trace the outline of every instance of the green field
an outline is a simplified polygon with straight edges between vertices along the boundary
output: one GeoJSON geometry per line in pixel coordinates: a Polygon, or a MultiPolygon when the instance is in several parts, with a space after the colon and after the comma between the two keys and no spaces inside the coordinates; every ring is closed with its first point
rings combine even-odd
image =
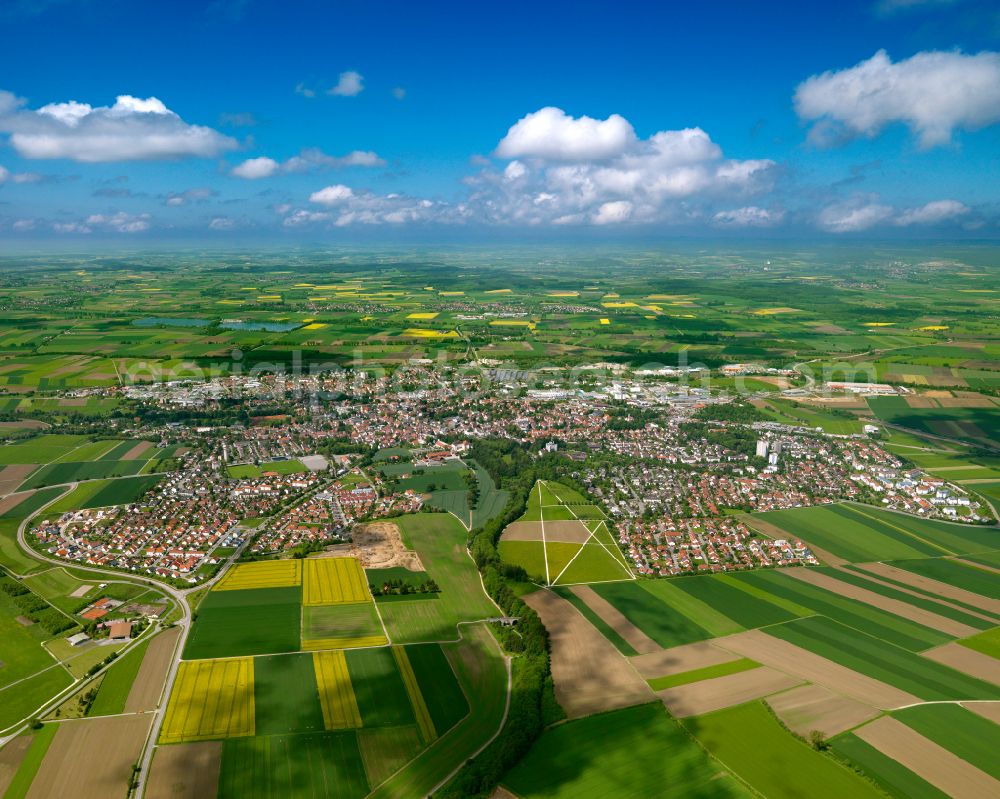
{"type": "Polygon", "coordinates": [[[582,799],[668,797],[683,799],[694,796],[715,799],[750,795],[722,766],[694,744],[680,725],[669,717],[661,705],[656,703],[596,715],[563,724],[545,731],[522,761],[503,777],[502,784],[523,799],[582,799]]]}
{"type": "Polygon", "coordinates": [[[654,691],[658,691],[705,680],[712,679],[758,668],[760,664],[745,657],[730,661],[702,668],[682,672],[648,680],[649,685],[654,691]]]}
{"type": "Polygon", "coordinates": [[[72,678],[60,667],[53,667],[40,672],[0,691],[0,732],[28,717],[49,700],[68,687],[72,682],[72,678]]]}
{"type": "Polygon", "coordinates": [[[59,496],[63,489],[57,488],[50,488],[36,491],[0,516],[0,565],[7,567],[17,574],[27,574],[45,568],[43,563],[32,558],[22,551],[16,540],[18,528],[24,519],[31,517],[40,509],[59,496]]]}
{"type": "Polygon", "coordinates": [[[300,649],[300,624],[301,586],[290,587],[223,591],[211,591],[197,608],[197,618],[184,648],[183,659],[197,659],[294,652],[300,649]]]}
{"type": "Polygon", "coordinates": [[[664,648],[706,639],[731,632],[738,632],[743,629],[734,623],[713,625],[716,620],[710,611],[703,620],[712,630],[699,624],[679,609],[678,604],[687,610],[699,603],[669,583],[635,582],[595,584],[593,588],[599,595],[609,602],[642,631],[664,648]],[[671,599],[678,601],[672,606],[671,599]],[[717,632],[723,628],[727,632],[717,632]]]}
{"type": "Polygon", "coordinates": [[[369,792],[356,732],[320,732],[306,734],[226,739],[224,743],[218,794],[219,799],[274,799],[278,797],[308,797],[337,796],[345,799],[360,798],[369,792]]]}
{"type": "Polygon", "coordinates": [[[255,735],[260,736],[284,735],[291,733],[303,733],[322,732],[324,728],[324,719],[317,686],[312,655],[307,653],[258,657],[254,658],[255,735]]]}
{"type": "Polygon", "coordinates": [[[773,799],[842,799],[846,797],[880,797],[881,793],[859,775],[789,734],[761,702],[753,702],[691,719],[682,722],[705,748],[760,794],[773,799]]]}
{"type": "Polygon", "coordinates": [[[306,606],[302,607],[302,640],[319,639],[354,638],[385,635],[373,601],[348,604],[306,606]]]}
{"type": "Polygon", "coordinates": [[[820,655],[849,668],[930,701],[969,699],[983,699],[1000,700],[1000,687],[974,678],[887,642],[824,617],[811,617],[768,628],[767,633],[820,655]]]}
{"type": "Polygon", "coordinates": [[[407,645],[406,653],[417,680],[422,695],[427,706],[436,731],[439,736],[444,734],[465,717],[469,712],[469,704],[454,675],[452,668],[440,646],[436,644],[407,645]]]}
{"type": "Polygon", "coordinates": [[[1000,628],[994,628],[977,635],[959,641],[959,643],[969,648],[995,658],[1000,659],[1000,628]]]}
{"type": "Polygon", "coordinates": [[[31,740],[29,747],[12,778],[4,795],[4,799],[24,799],[27,795],[31,785],[52,742],[59,728],[59,724],[43,724],[40,729],[30,732],[31,740]]]}
{"type": "Polygon", "coordinates": [[[871,780],[893,799],[948,799],[947,795],[930,784],[895,760],[887,756],[854,734],[849,732],[836,737],[830,744],[836,754],[871,780]]]}
{"type": "Polygon", "coordinates": [[[226,467],[229,477],[236,479],[256,478],[267,472],[274,472],[278,474],[285,475],[306,472],[307,468],[298,459],[289,459],[290,460],[268,462],[259,464],[239,464],[226,467]]]}
{"type": "Polygon", "coordinates": [[[997,744],[1000,730],[996,724],[959,705],[951,704],[938,704],[912,707],[893,712],[895,718],[977,768],[1000,780],[1000,761],[997,757],[997,744]]]}
{"type": "Polygon", "coordinates": [[[348,650],[345,654],[353,688],[364,726],[369,727],[415,724],[415,718],[405,686],[389,646],[380,648],[348,650]]]}
{"type": "Polygon", "coordinates": [[[88,711],[87,716],[115,715],[124,712],[126,702],[149,645],[151,638],[139,644],[115,662],[106,672],[101,682],[96,696],[88,711]]]}
{"type": "Polygon", "coordinates": [[[1000,581],[996,572],[944,558],[892,561],[890,565],[978,594],[995,599],[1000,599],[1000,581]]]}

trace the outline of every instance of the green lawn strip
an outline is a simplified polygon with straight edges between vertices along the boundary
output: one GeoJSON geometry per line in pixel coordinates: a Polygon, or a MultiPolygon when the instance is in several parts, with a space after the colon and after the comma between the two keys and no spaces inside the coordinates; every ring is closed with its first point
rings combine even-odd
{"type": "Polygon", "coordinates": [[[897,710],[892,714],[895,718],[977,768],[1000,780],[1000,759],[997,754],[1000,743],[1000,726],[959,705],[953,704],[935,704],[918,706],[897,710]]]}
{"type": "Polygon", "coordinates": [[[528,575],[543,584],[546,578],[545,559],[545,551],[541,541],[499,541],[498,546],[498,551],[501,558],[504,562],[524,568],[528,575]]]}
{"type": "Polygon", "coordinates": [[[848,626],[864,631],[909,650],[916,652],[953,640],[952,636],[920,625],[861,602],[842,596],[775,571],[749,572],[734,576],[762,589],[813,609],[814,613],[833,618],[848,626]]]}
{"type": "Polygon", "coordinates": [[[467,760],[496,733],[503,718],[506,701],[507,676],[502,653],[485,624],[462,627],[463,641],[442,646],[466,696],[475,697],[471,712],[451,730],[437,739],[427,750],[373,791],[370,799],[406,799],[426,796],[460,764],[467,760]]]}
{"type": "Polygon", "coordinates": [[[355,731],[232,738],[224,740],[218,792],[219,799],[273,799],[277,797],[318,797],[335,796],[341,799],[360,799],[368,793],[368,785],[355,731]]]}
{"type": "Polygon", "coordinates": [[[114,715],[124,712],[126,702],[149,645],[152,638],[148,638],[116,661],[107,671],[101,683],[96,696],[87,713],[88,716],[114,715]]]}
{"type": "MultiPolygon", "coordinates": [[[[587,504],[587,499],[578,492],[571,488],[561,483],[553,481],[545,481],[544,486],[556,499],[560,504],[587,504]]],[[[550,504],[547,501],[542,504],[550,504]]]]}
{"type": "Polygon", "coordinates": [[[584,583],[604,582],[618,580],[630,580],[632,575],[604,546],[591,540],[568,565],[563,571],[552,574],[552,581],[564,585],[584,583]]]}
{"type": "Polygon", "coordinates": [[[323,732],[324,728],[324,719],[316,681],[312,655],[308,653],[254,657],[253,677],[255,716],[255,735],[266,736],[294,733],[323,732]]]}
{"type": "Polygon", "coordinates": [[[785,610],[793,616],[798,617],[813,615],[814,611],[810,608],[787,599],[779,597],[768,591],[750,583],[738,579],[736,575],[728,574],[715,575],[715,579],[725,584],[736,588],[758,599],[775,605],[785,610]]]}
{"type": "Polygon", "coordinates": [[[348,650],[345,654],[352,684],[364,727],[415,724],[415,718],[405,686],[390,647],[348,650]]]}
{"type": "Polygon", "coordinates": [[[842,567],[853,573],[864,577],[878,580],[908,591],[912,591],[932,600],[945,601],[952,605],[990,617],[996,620],[996,624],[1000,624],[1000,614],[950,597],[945,598],[929,590],[880,574],[876,574],[852,565],[846,565],[842,567]]]}
{"type": "MultiPolygon", "coordinates": [[[[664,648],[714,637],[714,633],[697,623],[683,610],[687,595],[665,582],[654,584],[657,591],[649,590],[644,581],[627,581],[629,582],[596,584],[592,586],[593,590],[610,603],[640,629],[664,648]],[[658,586],[669,586],[665,590],[658,586]]],[[[691,607],[684,608],[692,613],[700,609],[694,605],[695,601],[691,599],[691,607]]]]}
{"type": "Polygon", "coordinates": [[[0,732],[34,714],[39,708],[66,688],[72,683],[72,679],[62,667],[56,666],[40,672],[0,692],[0,732]]]}
{"type": "Polygon", "coordinates": [[[559,505],[561,506],[548,506],[542,508],[542,520],[546,522],[566,521],[570,521],[578,518],[572,513],[570,506],[559,505]]]}
{"type": "Polygon", "coordinates": [[[72,576],[63,569],[56,567],[36,574],[25,579],[24,584],[55,607],[68,614],[72,614],[92,600],[98,598],[96,591],[97,582],[85,583],[72,576]],[[92,590],[82,597],[72,597],[71,594],[84,584],[93,586],[92,590]]]}
{"type": "Polygon", "coordinates": [[[892,561],[889,565],[963,589],[972,593],[995,599],[1000,599],[1000,576],[994,572],[944,558],[918,560],[892,561]]]}
{"type": "Polygon", "coordinates": [[[673,580],[672,584],[699,600],[705,603],[746,629],[751,629],[790,620],[800,616],[771,602],[752,595],[712,575],[684,577],[673,580]]]}
{"type": "Polygon", "coordinates": [[[417,725],[361,729],[357,731],[358,743],[370,785],[379,785],[409,761],[422,749],[423,745],[417,725]]]}
{"type": "Polygon", "coordinates": [[[88,437],[83,435],[59,434],[42,434],[16,443],[0,447],[0,465],[27,464],[49,463],[66,454],[88,441],[88,437]]]}
{"type": "Polygon", "coordinates": [[[59,723],[44,724],[40,729],[29,732],[32,739],[2,799],[24,799],[26,796],[46,754],[59,728],[59,723]]]}
{"type": "Polygon", "coordinates": [[[877,530],[862,517],[837,514],[832,506],[827,505],[776,511],[751,515],[747,521],[752,527],[754,518],[758,518],[787,532],[789,537],[801,539],[850,562],[868,562],[896,558],[914,558],[930,555],[940,554],[939,550],[932,549],[914,539],[904,541],[898,540],[902,537],[898,532],[894,536],[886,535],[886,531],[877,530]]]}
{"type": "Polygon", "coordinates": [[[634,648],[601,618],[579,597],[569,587],[557,586],[551,590],[568,601],[606,638],[625,656],[633,656],[639,654],[634,648]]]}
{"type": "Polygon", "coordinates": [[[1000,569],[1000,550],[996,550],[987,552],[963,555],[963,559],[995,569],[1000,569]]]}
{"type": "MultiPolygon", "coordinates": [[[[0,689],[16,681],[52,666],[57,661],[42,647],[42,642],[51,637],[37,623],[26,627],[16,620],[25,613],[15,604],[14,599],[4,592],[0,592],[0,662],[4,663],[0,671],[0,689]]],[[[3,703],[4,692],[0,692],[0,703],[3,703]]]]}
{"type": "Polygon", "coordinates": [[[614,540],[606,524],[590,522],[586,525],[593,533],[592,541],[597,541],[607,548],[614,558],[623,565],[629,574],[632,574],[632,570],[628,560],[625,556],[618,544],[614,540]]]}
{"type": "Polygon", "coordinates": [[[996,625],[986,620],[933,600],[915,596],[866,578],[858,573],[850,572],[832,567],[820,566],[812,569],[830,577],[931,612],[976,628],[984,630],[996,625]]]}
{"type": "Polygon", "coordinates": [[[119,459],[136,446],[137,441],[128,440],[117,443],[111,448],[102,454],[98,460],[111,461],[119,459]]]}
{"type": "Polygon", "coordinates": [[[341,638],[352,638],[384,635],[373,601],[359,603],[313,606],[303,606],[302,611],[302,639],[341,638]]]}
{"type": "Polygon", "coordinates": [[[197,616],[183,653],[184,659],[198,659],[281,653],[298,651],[300,647],[300,626],[301,586],[242,590],[211,591],[198,607],[197,616]]]}
{"type": "Polygon", "coordinates": [[[977,679],[825,617],[815,616],[767,628],[767,633],[827,658],[842,665],[927,700],[1000,699],[1000,687],[977,679]]]}
{"type": "Polygon", "coordinates": [[[901,764],[883,753],[852,733],[846,733],[833,739],[831,746],[835,754],[860,771],[893,799],[948,799],[947,795],[901,764]]]}
{"type": "Polygon", "coordinates": [[[750,796],[748,792],[690,738],[678,722],[670,718],[659,702],[595,715],[561,724],[543,732],[524,759],[503,777],[502,784],[523,799],[600,799],[605,796],[620,799],[642,799],[646,797],[723,799],[750,796]]]}
{"type": "Polygon", "coordinates": [[[763,796],[773,799],[842,799],[846,797],[881,797],[881,793],[861,776],[793,736],[780,724],[760,701],[746,704],[685,720],[683,724],[709,752],[763,796]]]}
{"type": "Polygon", "coordinates": [[[977,635],[964,639],[958,641],[958,643],[975,651],[1000,659],[1000,628],[993,628],[977,635]]]}
{"type": "Polygon", "coordinates": [[[469,713],[469,704],[446,657],[438,644],[407,645],[406,652],[438,736],[443,735],[469,713]]]}
{"type": "Polygon", "coordinates": [[[710,666],[647,680],[648,684],[654,691],[658,691],[691,683],[724,676],[758,668],[761,664],[747,658],[740,658],[735,660],[710,666]]]}
{"type": "Polygon", "coordinates": [[[555,581],[557,577],[581,549],[581,544],[562,542],[548,542],[543,546],[548,563],[548,575],[550,581],[555,581]]]}
{"type": "Polygon", "coordinates": [[[637,581],[643,591],[652,595],[676,612],[691,620],[694,624],[703,629],[712,637],[717,637],[743,631],[743,627],[733,620],[674,585],[672,580],[654,580],[637,581]]]}

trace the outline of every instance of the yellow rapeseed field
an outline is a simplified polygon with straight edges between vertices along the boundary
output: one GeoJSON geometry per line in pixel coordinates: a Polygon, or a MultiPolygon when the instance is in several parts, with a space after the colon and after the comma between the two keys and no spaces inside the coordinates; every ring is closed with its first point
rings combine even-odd
{"type": "Polygon", "coordinates": [[[358,728],[362,726],[362,720],[353,689],[344,653],[339,650],[313,653],[313,664],[324,717],[325,729],[332,730],[358,728]]]}
{"type": "Polygon", "coordinates": [[[429,744],[438,738],[437,733],[411,664],[405,650],[402,646],[393,646],[392,651],[410,699],[420,731],[425,743],[429,744]]]}
{"type": "Polygon", "coordinates": [[[304,560],[303,589],[303,605],[343,604],[370,601],[371,597],[368,587],[366,575],[356,558],[342,557],[332,558],[312,558],[304,560]]]}
{"type": "Polygon", "coordinates": [[[246,657],[221,660],[186,661],[181,663],[167,709],[160,737],[161,744],[255,735],[254,677],[253,658],[246,657]]]}
{"type": "Polygon", "coordinates": [[[301,560],[280,560],[278,561],[264,561],[239,564],[228,571],[212,590],[234,590],[283,587],[300,585],[302,581],[301,560]]]}

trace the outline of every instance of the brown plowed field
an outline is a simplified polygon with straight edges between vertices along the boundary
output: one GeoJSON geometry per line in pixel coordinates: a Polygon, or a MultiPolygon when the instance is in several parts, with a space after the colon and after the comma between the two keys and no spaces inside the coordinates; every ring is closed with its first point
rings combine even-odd
{"type": "Polygon", "coordinates": [[[658,644],[628,620],[623,614],[587,585],[578,585],[571,589],[593,611],[633,647],[639,654],[659,652],[661,648],[658,644]]]}
{"type": "MultiPolygon", "coordinates": [[[[590,538],[591,533],[581,521],[568,520],[544,522],[544,539],[549,542],[584,543],[590,538]]],[[[501,541],[543,541],[543,526],[542,522],[520,521],[509,524],[501,536],[501,541]]]]}
{"type": "Polygon", "coordinates": [[[932,612],[843,581],[838,580],[810,569],[786,569],[784,573],[802,581],[830,591],[838,595],[856,600],[930,628],[938,630],[957,639],[977,634],[977,629],[932,612]]]}
{"type": "Polygon", "coordinates": [[[857,736],[955,799],[980,799],[991,796],[1000,796],[1000,782],[898,721],[890,717],[883,717],[855,731],[857,736]]]}
{"type": "Polygon", "coordinates": [[[923,656],[931,659],[974,677],[1000,685],[1000,661],[988,655],[978,652],[956,643],[950,643],[924,652],[923,656]]]}
{"type": "Polygon", "coordinates": [[[681,673],[736,660],[738,656],[726,650],[719,648],[708,642],[696,642],[630,658],[630,662],[645,680],[681,673]]]}
{"type": "Polygon", "coordinates": [[[769,697],[766,701],[786,726],[803,737],[807,737],[813,730],[819,730],[826,739],[854,727],[878,715],[879,711],[872,707],[835,693],[820,685],[806,685],[769,697]]]}
{"type": "Polygon", "coordinates": [[[174,647],[181,628],[174,627],[158,634],[149,644],[126,701],[124,711],[128,713],[154,710],[158,705],[168,670],[173,657],[174,647]]]}
{"type": "Polygon", "coordinates": [[[217,740],[157,747],[152,763],[145,795],[146,799],[202,799],[216,796],[221,763],[222,743],[217,740]]]}
{"type": "Polygon", "coordinates": [[[105,799],[126,794],[133,764],[137,761],[152,721],[152,715],[133,715],[79,720],[62,722],[46,754],[27,794],[27,799],[50,799],[54,797],[72,797],[76,799],[105,799]]]}
{"type": "Polygon", "coordinates": [[[662,690],[656,692],[671,714],[680,718],[702,714],[744,703],[802,684],[802,679],[767,667],[759,668],[662,690]]]}
{"type": "Polygon", "coordinates": [[[717,645],[760,663],[824,686],[834,692],[849,696],[863,703],[882,709],[890,709],[920,702],[918,697],[879,681],[863,675],[806,650],[757,630],[753,630],[714,640],[717,645]]]}
{"type": "Polygon", "coordinates": [[[963,589],[882,563],[856,564],[864,570],[934,593],[940,596],[985,609],[993,613],[1000,613],[1000,601],[967,591],[963,589]]]}
{"type": "Polygon", "coordinates": [[[994,702],[980,701],[982,702],[966,702],[962,703],[963,707],[997,724],[1000,724],[1000,703],[994,702]]]}
{"type": "Polygon", "coordinates": [[[124,454],[121,459],[124,460],[130,460],[137,459],[153,446],[152,442],[146,441],[141,441],[124,454]]]}
{"type": "Polygon", "coordinates": [[[571,719],[607,710],[630,706],[653,700],[653,695],[647,684],[631,667],[625,658],[567,601],[548,590],[541,590],[525,596],[524,601],[538,613],[550,635],[552,668],[556,697],[571,719]]]}
{"type": "Polygon", "coordinates": [[[19,767],[33,739],[31,735],[22,735],[12,740],[0,750],[0,797],[5,794],[19,767]]]}

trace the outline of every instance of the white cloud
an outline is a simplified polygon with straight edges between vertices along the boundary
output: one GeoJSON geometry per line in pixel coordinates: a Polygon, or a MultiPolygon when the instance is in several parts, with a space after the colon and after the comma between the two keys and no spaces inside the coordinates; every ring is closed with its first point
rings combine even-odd
{"type": "Polygon", "coordinates": [[[360,73],[350,70],[340,73],[338,82],[335,86],[328,90],[328,94],[337,96],[352,97],[360,94],[363,90],[363,77],[360,73]]]}
{"type": "Polygon", "coordinates": [[[330,156],[315,148],[302,149],[301,153],[282,162],[266,157],[248,159],[230,170],[232,175],[247,179],[258,179],[270,177],[280,173],[300,173],[352,167],[376,167],[385,166],[386,162],[374,152],[355,150],[343,156],[330,156]]]}
{"type": "Polygon", "coordinates": [[[171,192],[166,195],[165,204],[172,207],[177,207],[186,205],[190,202],[207,200],[217,194],[215,190],[205,187],[200,187],[186,190],[182,192],[171,192]]]}
{"type": "Polygon", "coordinates": [[[311,194],[309,200],[315,203],[329,206],[341,204],[354,197],[353,190],[349,187],[341,184],[337,184],[326,187],[311,194]]]}
{"type": "Polygon", "coordinates": [[[69,230],[60,232],[88,232],[94,228],[104,228],[115,232],[126,233],[133,233],[144,232],[150,228],[150,215],[146,213],[138,215],[129,214],[123,211],[108,215],[100,214],[94,214],[87,217],[83,225],[88,230],[69,230]]]}
{"type": "Polygon", "coordinates": [[[402,87],[398,86],[392,89],[391,92],[393,97],[398,100],[403,100],[406,96],[406,89],[402,87]]]}
{"type": "Polygon", "coordinates": [[[24,102],[7,92],[0,92],[0,132],[9,133],[11,144],[21,157],[36,159],[66,158],[81,162],[102,162],[210,157],[238,147],[235,140],[208,127],[188,124],[155,97],[142,99],[122,94],[111,107],[95,107],[75,101],[49,104],[35,110],[24,108],[24,102]]]}
{"type": "Polygon", "coordinates": [[[715,224],[724,227],[768,227],[781,223],[785,214],[781,211],[770,210],[754,206],[744,207],[720,211],[714,214],[713,219],[715,224]]]}
{"type": "Polygon", "coordinates": [[[584,116],[577,118],[570,117],[563,110],[553,107],[545,107],[524,117],[512,126],[496,148],[496,154],[503,158],[517,158],[521,157],[571,161],[604,159],[623,154],[636,140],[636,135],[630,123],[618,114],[612,114],[607,120],[599,120],[584,116]]]}
{"type": "Polygon", "coordinates": [[[968,214],[970,210],[967,206],[958,201],[950,199],[929,202],[925,205],[905,210],[895,219],[895,224],[899,226],[920,225],[931,225],[955,219],[968,214]]]}
{"type": "Polygon", "coordinates": [[[235,221],[227,217],[213,217],[208,226],[210,230],[219,231],[227,231],[233,229],[235,226],[235,221]]]}
{"type": "Polygon", "coordinates": [[[465,212],[465,207],[395,193],[382,195],[367,191],[356,191],[344,184],[334,184],[310,194],[310,201],[326,207],[326,211],[314,211],[303,209],[285,210],[283,224],[287,227],[296,227],[310,224],[319,223],[334,227],[343,227],[360,224],[371,225],[428,222],[454,222],[461,221],[465,212]]]}
{"type": "Polygon", "coordinates": [[[295,93],[303,96],[310,99],[316,97],[316,91],[301,82],[296,85],[295,89],[295,93]]]}
{"type": "Polygon", "coordinates": [[[646,139],[637,138],[630,122],[615,114],[603,121],[584,117],[575,120],[556,108],[544,108],[517,121],[497,147],[494,154],[511,160],[499,170],[488,164],[465,182],[473,188],[469,203],[470,213],[480,215],[484,221],[515,224],[594,224],[686,221],[704,215],[702,207],[754,195],[772,187],[778,167],[772,160],[726,160],[720,147],[700,127],[658,132],[646,139]]]}
{"type": "Polygon", "coordinates": [[[259,157],[248,159],[236,166],[231,171],[232,175],[246,179],[258,179],[272,176],[277,173],[280,167],[278,162],[268,157],[259,157]]]}
{"type": "Polygon", "coordinates": [[[968,55],[957,52],[926,51],[894,64],[883,49],[871,58],[847,69],[826,72],[809,78],[797,87],[794,98],[796,111],[802,119],[816,122],[810,132],[811,141],[821,144],[829,144],[845,137],[876,136],[890,123],[900,122],[910,126],[924,148],[948,144],[955,130],[974,130],[1000,121],[1000,54],[991,52],[968,55]]]}
{"type": "Polygon", "coordinates": [[[52,223],[52,229],[58,233],[69,234],[73,233],[88,234],[92,232],[90,227],[78,222],[62,223],[52,223]]]}
{"type": "Polygon", "coordinates": [[[892,207],[881,204],[874,200],[865,198],[857,198],[849,202],[829,206],[821,210],[818,219],[819,226],[828,232],[841,233],[861,232],[888,220],[893,214],[892,207]]]}

